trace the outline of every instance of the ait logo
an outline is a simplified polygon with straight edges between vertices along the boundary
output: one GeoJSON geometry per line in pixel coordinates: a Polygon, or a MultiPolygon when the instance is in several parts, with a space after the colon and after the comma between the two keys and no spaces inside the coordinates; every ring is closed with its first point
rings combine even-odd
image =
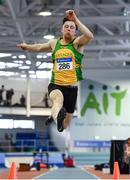
{"type": "Polygon", "coordinates": [[[109,107],[111,106],[110,101],[110,99],[112,99],[114,103],[115,110],[113,111],[115,111],[115,115],[118,116],[121,114],[121,108],[122,102],[126,96],[127,92],[127,90],[120,91],[120,86],[117,85],[115,88],[115,91],[111,92],[106,92],[108,88],[107,85],[104,85],[102,86],[103,92],[99,93],[101,94],[101,100],[99,103],[97,96],[98,93],[93,91],[94,87],[94,85],[90,84],[92,85],[89,85],[90,92],[89,92],[88,96],[87,96],[85,101],[81,110],[81,116],[84,116],[88,109],[92,109],[96,111],[99,115],[103,113],[106,114],[108,114],[109,107]]]}

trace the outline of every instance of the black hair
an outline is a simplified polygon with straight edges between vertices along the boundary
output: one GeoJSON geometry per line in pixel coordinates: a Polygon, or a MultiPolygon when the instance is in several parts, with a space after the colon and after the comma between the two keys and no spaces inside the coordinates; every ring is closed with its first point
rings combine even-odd
{"type": "MultiPolygon", "coordinates": [[[[63,24],[67,21],[73,21],[71,20],[70,20],[66,17],[64,17],[63,20],[63,24]]],[[[75,23],[76,28],[77,31],[78,29],[78,27],[75,23]]],[[[72,22],[76,23],[74,21],[72,22]]]]}

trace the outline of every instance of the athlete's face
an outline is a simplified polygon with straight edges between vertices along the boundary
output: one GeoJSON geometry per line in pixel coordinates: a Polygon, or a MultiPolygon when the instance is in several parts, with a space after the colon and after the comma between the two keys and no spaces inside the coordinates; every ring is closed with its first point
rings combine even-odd
{"type": "Polygon", "coordinates": [[[74,22],[72,21],[66,21],[63,25],[62,30],[63,36],[65,36],[67,38],[72,38],[76,33],[76,27],[74,22]]]}

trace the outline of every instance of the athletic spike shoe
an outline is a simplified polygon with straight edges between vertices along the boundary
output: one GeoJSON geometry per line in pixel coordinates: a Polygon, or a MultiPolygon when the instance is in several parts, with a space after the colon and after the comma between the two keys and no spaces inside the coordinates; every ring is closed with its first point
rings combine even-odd
{"type": "Polygon", "coordinates": [[[45,122],[46,127],[47,125],[53,122],[53,117],[51,116],[50,115],[46,121],[45,122]]]}
{"type": "Polygon", "coordinates": [[[66,116],[66,109],[65,108],[61,108],[61,109],[58,114],[57,119],[57,129],[60,133],[61,132],[64,130],[63,123],[66,116]]]}

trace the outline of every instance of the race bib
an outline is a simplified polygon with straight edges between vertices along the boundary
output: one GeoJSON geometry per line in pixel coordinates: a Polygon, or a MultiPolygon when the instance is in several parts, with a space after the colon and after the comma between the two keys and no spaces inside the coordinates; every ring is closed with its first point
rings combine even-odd
{"type": "Polygon", "coordinates": [[[61,59],[57,59],[56,62],[56,70],[59,71],[68,70],[72,70],[73,68],[72,58],[59,58],[61,59]]]}

